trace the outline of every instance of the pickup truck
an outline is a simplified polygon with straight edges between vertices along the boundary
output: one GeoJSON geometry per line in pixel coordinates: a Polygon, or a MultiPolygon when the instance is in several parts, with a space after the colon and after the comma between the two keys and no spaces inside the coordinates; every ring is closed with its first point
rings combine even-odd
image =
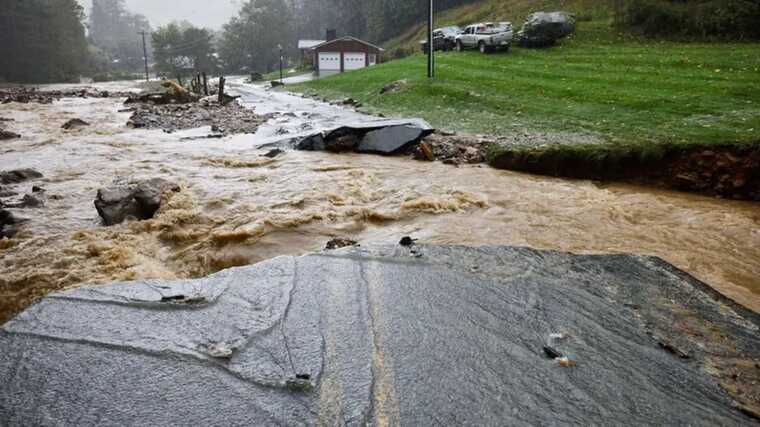
{"type": "Polygon", "coordinates": [[[462,51],[466,49],[479,49],[481,53],[489,53],[499,49],[509,50],[511,46],[513,38],[513,31],[512,24],[508,22],[501,22],[499,23],[481,23],[468,26],[463,33],[457,36],[455,41],[457,50],[462,51]]]}

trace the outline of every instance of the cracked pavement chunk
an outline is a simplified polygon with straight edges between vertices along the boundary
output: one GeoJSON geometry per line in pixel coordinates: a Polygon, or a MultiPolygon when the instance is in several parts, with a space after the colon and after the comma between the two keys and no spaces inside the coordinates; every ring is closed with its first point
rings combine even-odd
{"type": "Polygon", "coordinates": [[[760,362],[759,316],[729,301],[695,279],[656,258],[628,255],[582,255],[508,247],[476,248],[414,245],[415,257],[410,257],[410,247],[394,246],[358,247],[298,257],[281,257],[248,267],[231,269],[199,280],[135,282],[74,289],[48,296],[0,328],[0,420],[9,425],[83,425],[106,424],[183,425],[195,423],[261,425],[398,425],[471,424],[475,425],[626,424],[746,425],[758,402],[752,374],[760,362]],[[548,337],[563,337],[549,342],[553,351],[579,363],[569,370],[545,354],[548,337]],[[202,298],[204,304],[175,304],[184,297],[202,298]]]}

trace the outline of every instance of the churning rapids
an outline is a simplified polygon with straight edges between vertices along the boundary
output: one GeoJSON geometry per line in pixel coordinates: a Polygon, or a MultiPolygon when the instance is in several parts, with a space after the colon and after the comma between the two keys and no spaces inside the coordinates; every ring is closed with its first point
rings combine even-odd
{"type": "MultiPolygon", "coordinates": [[[[259,112],[276,114],[256,135],[241,135],[220,139],[182,140],[189,136],[207,134],[208,128],[170,134],[159,131],[134,130],[124,126],[129,116],[118,99],[64,99],[51,105],[9,104],[0,106],[0,116],[15,119],[6,126],[24,137],[0,144],[0,170],[35,168],[46,177],[33,183],[47,189],[44,207],[20,210],[17,215],[29,219],[15,239],[0,241],[0,323],[38,295],[67,286],[146,278],[186,278],[203,276],[228,267],[252,263],[284,254],[299,254],[322,249],[330,238],[344,236],[361,242],[391,243],[408,234],[426,243],[476,245],[521,245],[582,253],[625,252],[660,256],[750,308],[760,312],[760,211],[757,204],[722,200],[633,186],[547,178],[495,170],[484,166],[454,166],[378,156],[289,151],[273,160],[263,157],[259,145],[351,121],[372,119],[352,111],[234,81],[232,85],[244,104],[259,112]],[[101,226],[93,202],[97,190],[118,178],[149,178],[162,177],[181,184],[182,188],[153,220],[105,228],[101,226]],[[61,124],[76,116],[94,125],[75,131],[62,131],[61,124]]],[[[108,90],[125,89],[112,84],[101,87],[108,90]]]]}

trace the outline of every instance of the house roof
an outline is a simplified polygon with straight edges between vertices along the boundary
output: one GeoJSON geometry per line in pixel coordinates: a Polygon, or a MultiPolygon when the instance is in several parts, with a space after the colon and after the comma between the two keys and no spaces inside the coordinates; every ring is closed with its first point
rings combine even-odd
{"type": "Polygon", "coordinates": [[[312,50],[326,46],[336,42],[345,41],[355,41],[383,52],[386,51],[380,47],[365,41],[349,36],[344,37],[335,39],[334,40],[326,41],[312,47],[311,48],[312,50]]]}
{"type": "Polygon", "coordinates": [[[318,45],[325,43],[325,40],[299,40],[298,43],[298,49],[310,49],[318,45]]]}

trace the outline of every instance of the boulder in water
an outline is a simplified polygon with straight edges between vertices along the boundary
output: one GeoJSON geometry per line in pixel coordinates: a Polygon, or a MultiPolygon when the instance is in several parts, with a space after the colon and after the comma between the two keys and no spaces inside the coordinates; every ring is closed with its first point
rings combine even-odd
{"type": "Polygon", "coordinates": [[[77,118],[75,118],[66,122],[62,127],[63,129],[68,130],[72,130],[77,129],[91,125],[89,123],[77,118]]]}
{"type": "Polygon", "coordinates": [[[0,129],[0,141],[3,140],[17,139],[21,137],[22,136],[13,132],[7,131],[3,129],[0,129]]]}
{"type": "Polygon", "coordinates": [[[552,425],[559,424],[606,425],[748,425],[753,421],[738,409],[733,399],[752,399],[751,394],[732,396],[719,385],[756,378],[754,359],[760,354],[759,317],[718,295],[703,284],[656,258],[628,255],[582,255],[508,247],[399,246],[395,245],[272,259],[253,266],[227,270],[199,280],[163,280],[81,287],[46,296],[0,329],[0,417],[7,425],[190,425],[197,424],[252,425],[428,425],[552,425]]]}
{"type": "Polygon", "coordinates": [[[180,192],[179,186],[163,179],[157,178],[149,180],[141,181],[127,185],[120,185],[98,190],[95,206],[105,225],[110,226],[118,224],[130,218],[138,220],[152,219],[160,207],[163,195],[168,192],[180,192]]]}
{"type": "Polygon", "coordinates": [[[558,11],[560,12],[537,12],[529,15],[524,24],[522,29],[518,34],[518,39],[521,46],[526,47],[544,47],[554,45],[556,41],[571,34],[575,31],[576,19],[574,14],[558,11]]]}
{"type": "Polygon", "coordinates": [[[22,169],[7,171],[0,172],[0,183],[5,184],[15,184],[31,180],[40,178],[44,175],[33,169],[25,168],[27,169],[22,169]]]}
{"type": "Polygon", "coordinates": [[[17,218],[9,211],[4,209],[0,209],[0,239],[5,238],[10,238],[14,236],[18,231],[17,226],[21,221],[17,218]]]}

